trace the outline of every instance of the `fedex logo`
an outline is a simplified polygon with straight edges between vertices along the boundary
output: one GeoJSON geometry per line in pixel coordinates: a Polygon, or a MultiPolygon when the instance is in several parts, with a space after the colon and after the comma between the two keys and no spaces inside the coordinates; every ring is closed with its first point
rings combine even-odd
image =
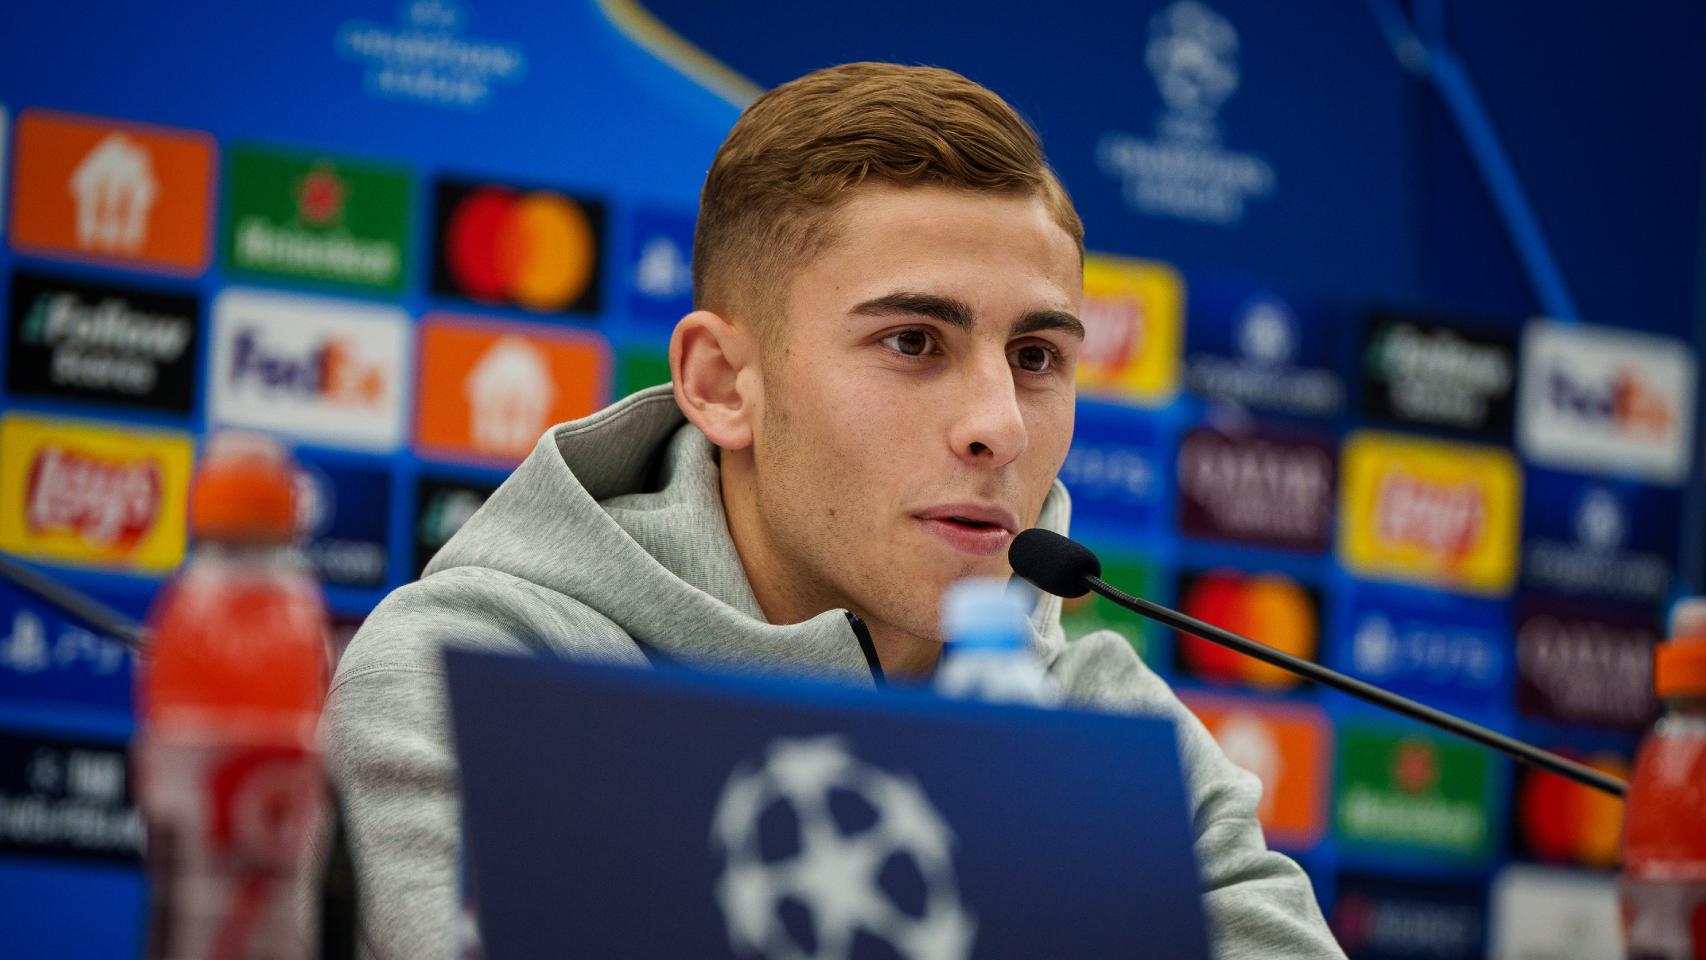
{"type": "Polygon", "coordinates": [[[1606,328],[1536,322],[1525,331],[1518,437],[1523,452],[1536,463],[1602,474],[1625,475],[1668,485],[1685,481],[1691,460],[1688,438],[1692,435],[1695,361],[1688,346],[1673,339],[1606,328]]]}
{"type": "Polygon", "coordinates": [[[213,372],[209,402],[211,418],[216,423],[278,432],[316,443],[384,452],[400,446],[404,431],[406,372],[411,368],[412,338],[407,314],[390,306],[231,288],[220,295],[213,310],[213,372]]]}
{"type": "Polygon", "coordinates": [[[365,362],[346,338],[334,338],[315,345],[303,353],[271,352],[257,329],[249,328],[237,333],[230,377],[237,381],[249,379],[271,390],[320,397],[333,404],[361,407],[383,403],[385,388],[385,372],[381,364],[365,362]]]}
{"type": "Polygon", "coordinates": [[[1640,370],[1624,367],[1615,371],[1609,380],[1598,382],[1582,382],[1575,380],[1568,369],[1552,369],[1546,377],[1546,401],[1556,412],[1583,420],[1604,422],[1629,435],[1662,440],[1675,429],[1676,414],[1667,395],[1643,381],[1640,370]]]}

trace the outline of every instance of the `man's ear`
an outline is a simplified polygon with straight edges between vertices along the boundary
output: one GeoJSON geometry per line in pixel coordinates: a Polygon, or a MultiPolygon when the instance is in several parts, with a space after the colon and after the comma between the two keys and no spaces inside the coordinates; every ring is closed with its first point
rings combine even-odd
{"type": "Polygon", "coordinates": [[[747,448],[753,441],[752,421],[756,415],[761,385],[757,367],[759,349],[752,334],[710,311],[696,310],[678,322],[671,337],[669,356],[675,399],[686,417],[720,448],[733,451],[747,448]]]}

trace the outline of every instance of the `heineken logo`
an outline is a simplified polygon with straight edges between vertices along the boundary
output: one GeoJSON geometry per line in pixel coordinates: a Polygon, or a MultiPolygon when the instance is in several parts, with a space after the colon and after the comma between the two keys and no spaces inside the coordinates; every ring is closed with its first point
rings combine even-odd
{"type": "Polygon", "coordinates": [[[1353,725],[1341,731],[1339,746],[1339,776],[1336,827],[1341,840],[1353,846],[1366,845],[1462,858],[1483,856],[1488,850],[1491,828],[1489,791],[1491,762],[1473,746],[1438,739],[1432,735],[1405,734],[1385,729],[1353,725]]]}
{"type": "Polygon", "coordinates": [[[324,227],[340,217],[344,207],[346,192],[344,181],[338,177],[330,165],[321,165],[303,176],[297,183],[296,197],[299,217],[311,226],[324,227]]]}
{"type": "Polygon", "coordinates": [[[229,214],[223,246],[228,264],[237,271],[368,289],[401,291],[409,225],[410,177],[404,170],[358,162],[237,148],[231,159],[229,214]]]}
{"type": "Polygon", "coordinates": [[[1396,750],[1393,768],[1393,781],[1403,791],[1410,794],[1419,794],[1434,786],[1438,780],[1438,765],[1436,753],[1432,745],[1424,741],[1409,741],[1400,744],[1396,750]]]}

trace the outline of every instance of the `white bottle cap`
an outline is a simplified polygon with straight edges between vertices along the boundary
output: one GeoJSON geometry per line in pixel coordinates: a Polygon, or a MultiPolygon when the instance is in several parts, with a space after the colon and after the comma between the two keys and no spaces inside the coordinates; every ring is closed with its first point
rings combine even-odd
{"type": "Polygon", "coordinates": [[[1706,597],[1689,597],[1678,601],[1671,609],[1669,634],[1671,638],[1691,637],[1695,638],[1706,637],[1706,597]]]}
{"type": "Polygon", "coordinates": [[[954,583],[944,593],[942,603],[942,634],[951,643],[982,647],[1023,648],[1029,636],[1029,611],[1023,593],[1009,589],[1007,580],[993,578],[969,578],[954,583]]]}

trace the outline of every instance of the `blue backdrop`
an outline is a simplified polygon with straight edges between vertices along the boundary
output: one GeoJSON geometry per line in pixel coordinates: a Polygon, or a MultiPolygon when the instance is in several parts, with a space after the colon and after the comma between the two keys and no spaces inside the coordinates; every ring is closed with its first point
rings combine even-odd
{"type": "MultiPolygon", "coordinates": [[[[763,87],[847,59],[886,59],[951,66],[1001,92],[1034,123],[1086,221],[1088,248],[1133,287],[1092,292],[1090,308],[1115,318],[1128,296],[1171,349],[1133,378],[1088,384],[1067,477],[1082,531],[1141,589],[1519,733],[1614,764],[1630,754],[1629,700],[1667,600],[1703,587],[1695,357],[1701,339],[1700,224],[1706,65],[1696,54],[1706,9],[1681,2],[1614,11],[1582,1],[1473,4],[1426,0],[1152,0],[1063,11],[1027,3],[806,5],[754,0],[725,3],[384,2],[176,4],[171,12],[78,1],[12,9],[0,48],[0,302],[7,303],[7,358],[38,357],[46,276],[92,311],[115,293],[125,317],[181,315],[188,350],[131,397],[59,374],[57,353],[9,365],[0,407],[16,428],[0,451],[1,508],[0,547],[138,617],[162,574],[75,523],[45,532],[32,483],[45,435],[99,463],[137,455],[138,430],[198,443],[210,427],[254,414],[215,374],[227,345],[215,304],[228,289],[317,297],[265,330],[279,354],[325,347],[317,326],[365,306],[399,317],[402,355],[372,360],[395,404],[379,443],[295,429],[325,414],[325,391],[277,406],[319,491],[311,550],[346,629],[418,567],[505,473],[514,453],[423,438],[424,412],[458,405],[461,373],[420,334],[424,316],[532,339],[542,357],[570,331],[595,405],[658,379],[668,328],[691,301],[684,274],[698,189],[711,155],[743,105],[763,87]],[[577,303],[529,308],[525,275],[483,298],[448,263],[484,241],[451,225],[482,184],[502,198],[551,196],[589,215],[589,244],[566,226],[549,252],[595,271],[577,303]],[[160,173],[155,217],[192,207],[190,235],[103,246],[73,229],[73,178],[116,130],[154,151],[165,141],[201,144],[210,172],[186,186],[160,173]],[[388,242],[400,260],[391,285],[330,280],[321,267],[239,271],[227,229],[275,201],[290,208],[269,221],[324,243],[388,242]],[[1595,699],[1563,665],[1635,664],[1620,691],[1595,699]],[[1530,349],[1581,326],[1610,329],[1612,351],[1530,349]],[[1228,507],[1251,499],[1322,523],[1299,534],[1228,507]],[[284,159],[292,200],[236,160],[254,152],[284,159]],[[1431,532],[1463,519],[1461,544],[1402,538],[1411,517],[1431,532]],[[1507,473],[1512,482],[1459,510],[1451,491],[1507,473]],[[147,251],[186,241],[203,252],[163,263],[147,251]],[[380,216],[364,203],[395,189],[400,212],[380,216]],[[155,393],[188,382],[187,405],[155,393]],[[1385,500],[1400,473],[1410,500],[1385,500]]],[[[1459,798],[1426,771],[1458,771],[1450,750],[1326,695],[1269,683],[1096,607],[1073,612],[1075,628],[1120,624],[1158,670],[1186,691],[1226,688],[1268,732],[1250,765],[1317,763],[1330,774],[1309,790],[1269,770],[1276,828],[1309,872],[1357,956],[1412,955],[1373,934],[1368,911],[1428,911],[1459,933],[1438,955],[1477,955],[1490,927],[1487,890],[1512,858],[1603,871],[1615,820],[1582,803],[1547,819],[1546,788],[1494,763],[1459,798]],[[1462,848],[1336,818],[1349,795],[1472,817],[1479,838],[1462,848]],[[1317,739],[1294,740],[1281,709],[1312,718],[1317,739]]],[[[82,735],[121,743],[130,718],[124,676],[96,672],[64,630],[45,629],[45,660],[19,644],[24,597],[6,594],[0,624],[0,728],[47,744],[82,735]]],[[[101,954],[132,942],[137,891],[134,868],[0,844],[0,902],[29,903],[49,887],[106,904],[101,954]]],[[[5,909],[8,925],[58,951],[55,913],[5,909]]],[[[183,546],[165,513],[144,517],[143,550],[183,546]]]]}

